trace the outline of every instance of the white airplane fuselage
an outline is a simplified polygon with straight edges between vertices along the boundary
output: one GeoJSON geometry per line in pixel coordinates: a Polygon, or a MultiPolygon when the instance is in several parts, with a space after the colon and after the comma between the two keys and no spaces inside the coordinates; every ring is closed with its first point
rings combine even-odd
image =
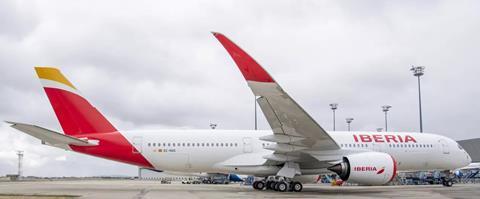
{"type": "MultiPolygon", "coordinates": [[[[186,172],[206,172],[213,173],[230,172],[250,174],[264,174],[266,168],[258,170],[251,168],[244,170],[240,168],[226,167],[221,164],[233,157],[244,154],[248,161],[262,161],[262,157],[274,152],[263,148],[272,143],[260,140],[260,137],[272,134],[272,131],[232,130],[216,130],[171,130],[149,131],[127,131],[122,133],[143,156],[158,170],[186,172]]],[[[397,162],[399,171],[432,170],[450,170],[466,166],[471,162],[469,155],[452,139],[439,135],[424,133],[362,132],[344,132],[336,131],[328,133],[341,148],[339,152],[346,155],[355,153],[375,151],[390,154],[397,162]]],[[[317,174],[321,172],[329,172],[325,169],[302,170],[303,175],[317,174]]],[[[271,172],[276,172],[274,168],[271,172]]]]}

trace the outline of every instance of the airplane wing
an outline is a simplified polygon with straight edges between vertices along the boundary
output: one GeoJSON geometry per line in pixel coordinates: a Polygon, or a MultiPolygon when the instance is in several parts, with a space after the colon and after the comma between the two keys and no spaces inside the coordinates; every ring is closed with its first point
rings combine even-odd
{"type": "Polygon", "coordinates": [[[276,142],[275,144],[267,146],[266,148],[274,151],[274,153],[263,158],[270,160],[280,162],[301,162],[301,156],[299,156],[299,152],[307,150],[324,151],[330,151],[340,149],[338,145],[330,136],[301,106],[296,103],[264,69],[250,56],[238,46],[222,34],[218,33],[212,33],[225,48],[233,59],[243,75],[252,91],[257,98],[257,101],[274,133],[273,135],[266,136],[261,138],[262,140],[276,142]]]}
{"type": "Polygon", "coordinates": [[[30,135],[41,140],[43,145],[44,144],[68,150],[71,150],[69,145],[82,146],[95,146],[99,144],[88,140],[85,140],[70,136],[34,125],[15,122],[5,121],[11,125],[11,127],[30,135]]]}

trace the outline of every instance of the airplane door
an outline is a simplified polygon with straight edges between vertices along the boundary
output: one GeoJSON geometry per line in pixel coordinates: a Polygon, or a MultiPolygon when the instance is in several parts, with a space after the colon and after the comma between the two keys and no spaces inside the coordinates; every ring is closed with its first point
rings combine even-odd
{"type": "Polygon", "coordinates": [[[243,140],[243,152],[246,153],[251,153],[253,150],[252,142],[252,138],[248,137],[244,137],[243,140]]]}
{"type": "Polygon", "coordinates": [[[142,153],[142,146],[143,138],[140,136],[135,136],[134,138],[133,136],[132,143],[132,153],[142,153]]]}
{"type": "Polygon", "coordinates": [[[448,144],[446,141],[447,140],[441,139],[439,141],[440,146],[442,149],[443,154],[450,154],[448,144]]]}

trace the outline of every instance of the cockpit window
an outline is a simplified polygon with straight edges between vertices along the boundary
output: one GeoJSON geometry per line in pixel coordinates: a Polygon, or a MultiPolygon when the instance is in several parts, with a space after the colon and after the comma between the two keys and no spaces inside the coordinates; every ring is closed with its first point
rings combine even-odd
{"type": "Polygon", "coordinates": [[[458,144],[457,143],[458,148],[462,150],[464,150],[462,146],[458,144]]]}

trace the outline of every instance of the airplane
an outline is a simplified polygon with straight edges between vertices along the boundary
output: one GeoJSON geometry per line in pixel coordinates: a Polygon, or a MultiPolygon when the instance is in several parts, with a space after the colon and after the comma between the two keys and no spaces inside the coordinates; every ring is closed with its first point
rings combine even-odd
{"type": "MultiPolygon", "coordinates": [[[[253,58],[224,35],[220,33],[213,32],[214,37],[219,41],[230,55],[250,87],[272,130],[172,130],[128,131],[118,130],[99,112],[56,67],[34,67],[64,133],[61,133],[34,125],[9,121],[12,127],[41,140],[43,144],[154,170],[184,172],[229,173],[252,175],[256,177],[252,187],[257,190],[269,189],[282,192],[289,191],[299,192],[303,190],[302,179],[314,179],[321,173],[336,173],[344,181],[365,185],[383,185],[393,180],[399,171],[436,170],[448,171],[466,166],[471,162],[470,156],[453,140],[444,136],[426,133],[404,132],[356,132],[326,131],[297,103],[280,86],[253,58]]],[[[447,179],[443,184],[452,187],[452,181],[447,179]]]]}
{"type": "Polygon", "coordinates": [[[464,167],[456,169],[459,170],[467,170],[476,169],[480,169],[480,162],[473,162],[468,165],[464,167]]]}

